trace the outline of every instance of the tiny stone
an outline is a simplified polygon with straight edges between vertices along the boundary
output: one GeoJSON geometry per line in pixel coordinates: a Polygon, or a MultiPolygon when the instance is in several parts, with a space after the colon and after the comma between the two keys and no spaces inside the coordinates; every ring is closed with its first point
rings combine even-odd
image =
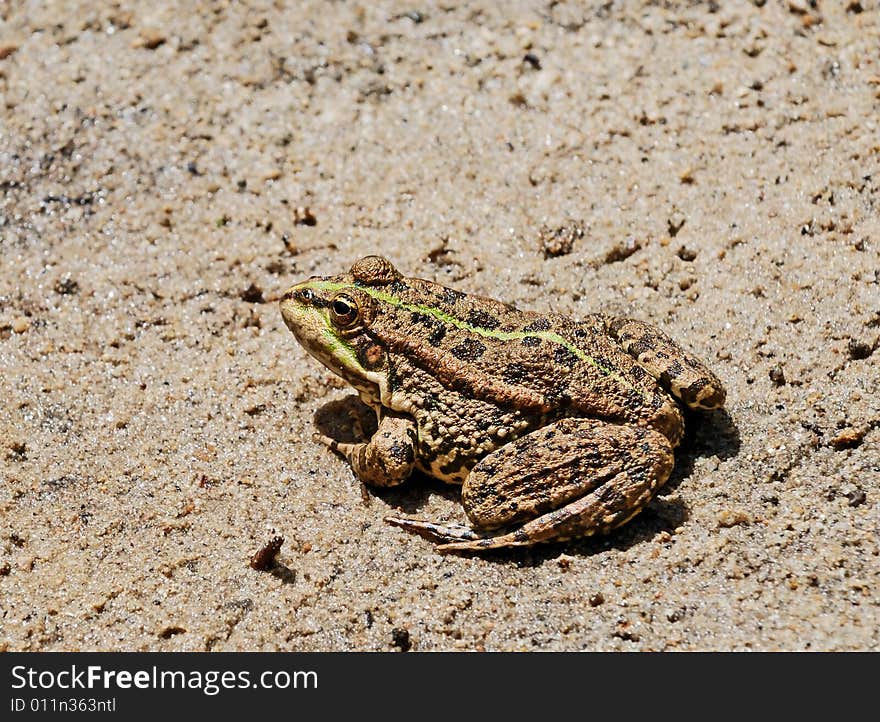
{"type": "Polygon", "coordinates": [[[865,492],[861,490],[856,490],[847,494],[848,502],[849,507],[856,507],[860,505],[865,503],[867,497],[865,492]]]}
{"type": "Polygon", "coordinates": [[[866,433],[867,429],[857,429],[849,428],[843,430],[836,436],[830,440],[831,446],[837,450],[843,450],[856,447],[860,445],[866,433]]]}
{"type": "Polygon", "coordinates": [[[145,30],[141,33],[140,46],[150,50],[154,50],[166,42],[166,38],[162,33],[157,30],[145,30]]]}
{"type": "Polygon", "coordinates": [[[28,330],[30,323],[27,318],[22,317],[18,317],[13,320],[11,326],[12,330],[17,334],[21,334],[28,330]]]}
{"type": "Polygon", "coordinates": [[[241,292],[240,297],[243,301],[250,303],[264,303],[265,301],[262,289],[252,282],[245,290],[241,292]]]}
{"type": "Polygon", "coordinates": [[[686,217],[680,212],[676,211],[672,213],[671,217],[667,219],[667,230],[670,237],[675,237],[686,223],[686,217]]]}
{"type": "Polygon", "coordinates": [[[681,620],[683,618],[685,611],[683,608],[678,608],[680,609],[671,610],[666,613],[666,617],[669,622],[674,623],[681,620]]]}
{"type": "Polygon", "coordinates": [[[862,360],[870,357],[874,350],[874,347],[870,344],[862,340],[850,339],[847,348],[850,358],[854,360],[862,360]]]}
{"type": "Polygon", "coordinates": [[[590,606],[595,607],[599,606],[605,602],[604,596],[601,592],[597,592],[590,596],[588,601],[589,601],[590,606]]]}
{"type": "Polygon", "coordinates": [[[19,44],[9,43],[0,44],[0,61],[10,56],[16,52],[19,48],[19,44]]]}
{"type": "Polygon", "coordinates": [[[678,249],[677,254],[680,259],[687,262],[693,262],[697,256],[697,252],[684,246],[683,246],[678,249]]]}
{"type": "Polygon", "coordinates": [[[540,70],[542,66],[540,60],[536,54],[530,52],[524,56],[523,61],[531,66],[534,70],[540,70]]]}
{"type": "Polygon", "coordinates": [[[299,207],[295,209],[294,216],[294,223],[297,225],[313,226],[317,225],[317,219],[309,207],[299,207]]]}
{"type": "Polygon", "coordinates": [[[69,277],[64,277],[56,282],[54,289],[55,292],[61,295],[69,295],[77,293],[79,289],[78,282],[69,277]]]}
{"type": "Polygon", "coordinates": [[[584,228],[582,223],[576,221],[567,225],[554,228],[544,227],[540,230],[538,240],[544,259],[566,255],[572,251],[576,241],[584,237],[584,228]]]}
{"type": "Polygon", "coordinates": [[[718,515],[717,519],[719,527],[725,528],[729,528],[740,525],[747,525],[752,521],[745,512],[738,510],[732,510],[728,509],[720,512],[718,515]]]}
{"type": "Polygon", "coordinates": [[[641,249],[641,243],[636,238],[628,238],[627,240],[613,247],[606,255],[604,260],[606,264],[616,263],[626,259],[641,249]]]}
{"type": "Polygon", "coordinates": [[[280,536],[274,536],[251,557],[250,564],[251,568],[258,571],[265,571],[271,568],[275,563],[276,558],[284,542],[284,538],[280,536]]]}
{"type": "Polygon", "coordinates": [[[780,386],[785,385],[786,381],[783,368],[779,363],[770,370],[768,375],[770,379],[776,386],[780,386]]]}
{"type": "Polygon", "coordinates": [[[23,461],[27,459],[27,447],[25,443],[20,441],[16,441],[9,444],[6,457],[8,460],[23,461]]]}
{"type": "Polygon", "coordinates": [[[403,652],[409,651],[411,648],[411,643],[410,634],[408,630],[404,628],[394,628],[392,631],[392,644],[403,652]]]}

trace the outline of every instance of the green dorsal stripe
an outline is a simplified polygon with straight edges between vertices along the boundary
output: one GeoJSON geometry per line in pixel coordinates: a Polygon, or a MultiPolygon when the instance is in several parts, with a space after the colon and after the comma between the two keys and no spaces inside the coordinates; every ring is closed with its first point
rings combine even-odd
{"type": "Polygon", "coordinates": [[[644,393],[613,370],[600,363],[560,335],[551,331],[501,331],[472,325],[437,308],[411,303],[379,289],[367,286],[357,286],[326,281],[314,281],[314,282],[302,284],[300,288],[310,288],[330,292],[343,291],[349,289],[361,291],[382,302],[407,311],[420,313],[433,318],[441,322],[483,337],[506,341],[521,340],[527,337],[535,337],[564,347],[579,359],[599,370],[602,374],[635,391],[644,397],[644,393]]]}

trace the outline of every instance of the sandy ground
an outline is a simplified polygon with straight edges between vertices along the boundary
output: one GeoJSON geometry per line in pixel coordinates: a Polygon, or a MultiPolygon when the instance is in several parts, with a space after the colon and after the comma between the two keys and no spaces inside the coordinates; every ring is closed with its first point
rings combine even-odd
{"type": "Polygon", "coordinates": [[[518,2],[499,12],[492,3],[194,2],[193,3],[12,2],[0,5],[0,640],[10,650],[517,650],[880,649],[880,400],[880,165],[880,13],[876,2],[518,2]],[[540,310],[629,314],[658,324],[708,362],[728,387],[727,413],[693,417],[671,481],[646,512],[610,537],[471,558],[438,556],[429,543],[383,524],[387,513],[463,522],[455,490],[421,477],[364,505],[348,466],[314,441],[315,414],[350,391],[303,352],[283,325],[276,300],[294,280],[345,271],[357,257],[379,251],[407,273],[540,310]],[[255,572],[248,563],[275,529],[286,538],[273,571],[255,572]]]}

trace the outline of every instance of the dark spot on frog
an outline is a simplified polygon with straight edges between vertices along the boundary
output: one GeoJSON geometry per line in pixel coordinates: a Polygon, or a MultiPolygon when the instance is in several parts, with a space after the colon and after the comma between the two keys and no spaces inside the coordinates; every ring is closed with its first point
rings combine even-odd
{"type": "Polygon", "coordinates": [[[446,327],[438,324],[431,333],[428,337],[428,343],[435,347],[439,345],[442,341],[446,335],[447,331],[446,327]]]}
{"type": "Polygon", "coordinates": [[[507,366],[502,372],[502,377],[505,382],[511,384],[517,384],[528,378],[529,370],[522,363],[514,362],[507,365],[507,366]]]}
{"type": "MultiPolygon", "coordinates": [[[[490,463],[481,462],[479,466],[479,471],[489,477],[494,477],[496,474],[498,469],[496,464],[490,463]]],[[[495,493],[494,487],[491,491],[495,493]]]]}
{"type": "Polygon", "coordinates": [[[541,339],[536,336],[527,336],[522,339],[522,345],[529,347],[538,347],[541,343],[541,339]]]}
{"type": "Polygon", "coordinates": [[[441,301],[446,304],[453,305],[462,298],[465,294],[452,289],[444,288],[441,293],[440,298],[441,301]]]}
{"type": "MultiPolygon", "coordinates": [[[[629,479],[637,485],[642,486],[647,483],[648,469],[646,466],[640,464],[634,468],[631,468],[626,472],[629,479]]],[[[649,445],[645,443],[645,447],[649,450],[645,453],[652,453],[649,445]]]]}
{"type": "Polygon", "coordinates": [[[466,338],[450,350],[453,356],[459,360],[464,361],[476,361],[482,356],[486,349],[482,343],[474,339],[466,338]]]}
{"type": "Polygon", "coordinates": [[[682,365],[679,361],[675,361],[667,367],[666,371],[671,378],[676,378],[684,373],[684,369],[682,365]]]}
{"type": "Polygon", "coordinates": [[[708,385],[708,381],[702,378],[695,381],[688,386],[680,390],[680,394],[681,398],[686,404],[691,405],[695,402],[700,391],[708,385]]]}
{"type": "MultiPolygon", "coordinates": [[[[623,401],[624,408],[637,412],[645,403],[645,399],[638,391],[631,389],[626,389],[625,395],[623,401]]],[[[654,404],[651,406],[655,406],[658,404],[654,404]]]]}
{"type": "Polygon", "coordinates": [[[483,310],[477,310],[472,310],[467,316],[467,323],[472,326],[487,329],[496,329],[500,323],[494,316],[483,310]]]}
{"type": "Polygon", "coordinates": [[[637,381],[645,379],[648,375],[647,371],[642,367],[637,365],[633,365],[629,370],[631,376],[637,381]]]}
{"type": "Polygon", "coordinates": [[[413,312],[411,315],[411,320],[412,324],[425,326],[432,328],[436,325],[436,321],[429,316],[420,312],[413,312]]]}
{"type": "Polygon", "coordinates": [[[390,454],[397,462],[411,463],[415,460],[413,445],[402,443],[398,441],[392,444],[390,448],[390,454]]]}
{"type": "Polygon", "coordinates": [[[547,319],[542,317],[535,320],[531,323],[523,328],[522,330],[526,332],[545,331],[549,330],[551,326],[550,321],[547,319]]]}
{"type": "Polygon", "coordinates": [[[554,359],[557,364],[571,368],[579,361],[578,357],[567,348],[559,346],[554,350],[554,359]]]}

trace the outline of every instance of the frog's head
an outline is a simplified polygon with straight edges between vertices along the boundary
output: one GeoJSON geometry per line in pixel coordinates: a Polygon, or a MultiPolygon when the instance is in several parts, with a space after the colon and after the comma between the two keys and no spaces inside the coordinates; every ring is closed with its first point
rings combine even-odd
{"type": "Polygon", "coordinates": [[[387,349],[368,333],[376,314],[381,292],[378,288],[403,278],[390,262],[380,256],[368,256],[356,262],[348,274],[330,277],[314,277],[293,286],[283,296],[279,305],[285,323],[305,349],[322,363],[370,398],[379,399],[387,377],[387,349]]]}

